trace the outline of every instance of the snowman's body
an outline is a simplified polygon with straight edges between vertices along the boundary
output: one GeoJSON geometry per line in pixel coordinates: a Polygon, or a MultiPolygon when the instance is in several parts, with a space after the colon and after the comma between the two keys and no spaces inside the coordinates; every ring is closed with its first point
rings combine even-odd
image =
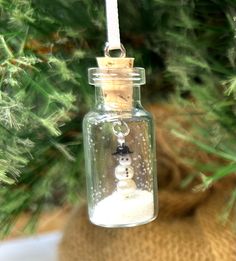
{"type": "Polygon", "coordinates": [[[133,195],[136,189],[136,185],[133,179],[134,173],[133,167],[131,165],[132,161],[130,155],[128,154],[124,154],[126,155],[119,156],[119,164],[115,169],[115,175],[118,180],[117,185],[117,192],[121,195],[127,197],[129,197],[133,195]]]}

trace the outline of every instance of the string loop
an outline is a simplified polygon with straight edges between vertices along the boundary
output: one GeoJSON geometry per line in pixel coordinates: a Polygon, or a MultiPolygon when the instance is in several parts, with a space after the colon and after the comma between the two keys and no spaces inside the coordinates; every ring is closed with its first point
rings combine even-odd
{"type": "Polygon", "coordinates": [[[106,0],[106,8],[107,28],[107,42],[104,50],[105,56],[110,57],[110,51],[113,50],[121,50],[120,57],[125,57],[126,53],[124,46],[121,44],[120,39],[119,19],[118,14],[118,5],[117,0],[106,0]]]}

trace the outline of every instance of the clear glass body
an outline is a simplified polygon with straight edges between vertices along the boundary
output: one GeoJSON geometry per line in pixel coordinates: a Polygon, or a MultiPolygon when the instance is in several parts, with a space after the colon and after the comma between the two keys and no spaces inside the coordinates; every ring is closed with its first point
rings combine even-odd
{"type": "MultiPolygon", "coordinates": [[[[152,115],[143,108],[140,101],[140,86],[136,83],[132,88],[132,105],[128,109],[122,110],[115,105],[116,101],[111,105],[105,99],[101,84],[95,85],[95,107],[84,117],[83,126],[87,186],[88,209],[90,221],[96,225],[107,227],[127,227],[139,225],[147,223],[153,220],[157,215],[157,192],[156,169],[156,154],[154,125],[152,115]]],[[[117,88],[114,82],[112,88],[117,88]]]]}

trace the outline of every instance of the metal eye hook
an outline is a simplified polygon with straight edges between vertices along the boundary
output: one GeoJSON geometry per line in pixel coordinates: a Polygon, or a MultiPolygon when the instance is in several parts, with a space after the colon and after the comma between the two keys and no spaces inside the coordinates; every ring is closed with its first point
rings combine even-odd
{"type": "Polygon", "coordinates": [[[113,123],[112,129],[115,135],[119,138],[120,138],[121,134],[125,137],[126,136],[130,133],[130,130],[126,122],[122,121],[117,121],[113,123]]]}
{"type": "Polygon", "coordinates": [[[105,57],[111,57],[110,52],[112,50],[120,50],[120,58],[122,58],[126,57],[126,50],[123,45],[124,44],[120,44],[120,47],[118,48],[110,48],[109,43],[107,42],[104,49],[104,53],[105,57]]]}

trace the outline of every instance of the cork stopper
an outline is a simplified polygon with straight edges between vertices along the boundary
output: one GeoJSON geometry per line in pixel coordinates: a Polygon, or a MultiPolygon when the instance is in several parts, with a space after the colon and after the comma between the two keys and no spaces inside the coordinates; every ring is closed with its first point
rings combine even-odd
{"type": "Polygon", "coordinates": [[[134,58],[123,58],[101,57],[97,57],[97,61],[99,68],[105,70],[105,74],[109,76],[110,73],[111,77],[107,80],[101,81],[101,86],[105,103],[109,106],[121,111],[127,111],[131,110],[133,103],[133,83],[132,79],[126,78],[124,79],[123,75],[124,69],[126,73],[130,71],[131,73],[133,68],[134,58]],[[116,78],[112,77],[112,73],[113,75],[115,70],[116,78]]]}

